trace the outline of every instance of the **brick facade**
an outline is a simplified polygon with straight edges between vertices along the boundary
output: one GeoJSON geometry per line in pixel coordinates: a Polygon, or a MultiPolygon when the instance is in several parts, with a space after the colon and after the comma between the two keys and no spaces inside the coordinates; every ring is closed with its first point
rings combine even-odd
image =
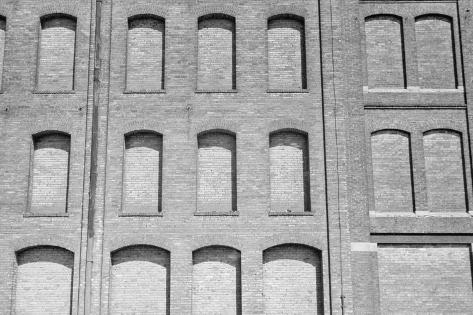
{"type": "Polygon", "coordinates": [[[67,1],[0,0],[0,57],[1,73],[0,113],[0,314],[313,314],[470,313],[473,306],[472,273],[472,246],[473,242],[471,140],[472,112],[469,108],[473,78],[473,5],[466,0],[448,1],[347,0],[307,1],[136,0],[67,1]]]}

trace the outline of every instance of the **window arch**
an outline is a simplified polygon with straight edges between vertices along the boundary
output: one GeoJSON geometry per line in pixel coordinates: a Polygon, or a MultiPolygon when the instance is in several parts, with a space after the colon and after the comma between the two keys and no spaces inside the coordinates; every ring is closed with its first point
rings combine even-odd
{"type": "Polygon", "coordinates": [[[199,249],[193,252],[192,292],[192,314],[196,315],[203,314],[241,314],[242,310],[241,305],[241,256],[240,251],[230,247],[218,246],[211,246],[199,249]]]}
{"type": "Polygon", "coordinates": [[[270,89],[307,89],[306,64],[305,25],[304,17],[288,14],[281,14],[273,16],[268,19],[268,80],[270,89]]]}
{"type": "Polygon", "coordinates": [[[467,211],[465,179],[463,153],[462,137],[461,133],[451,130],[432,130],[424,133],[423,141],[427,190],[428,207],[430,211],[440,212],[457,211],[467,211]]]}
{"type": "Polygon", "coordinates": [[[31,213],[48,215],[66,213],[67,207],[69,179],[70,140],[70,135],[66,133],[55,131],[49,131],[33,135],[33,149],[32,164],[30,178],[30,205],[29,210],[31,213]]]}
{"type": "Polygon", "coordinates": [[[39,90],[56,91],[69,91],[74,90],[74,68],[76,32],[76,18],[72,16],[63,14],[54,14],[41,17],[40,46],[39,44],[38,61],[37,87],[39,90]]]}
{"type": "Polygon", "coordinates": [[[374,205],[376,211],[397,211],[412,212],[414,208],[413,187],[411,157],[410,134],[400,130],[381,130],[371,134],[371,143],[372,165],[374,193],[374,205]]]}
{"type": "Polygon", "coordinates": [[[123,248],[113,252],[111,255],[111,277],[110,302],[109,306],[111,314],[169,314],[170,310],[170,252],[160,248],[148,245],[136,245],[123,248]]]}
{"type": "Polygon", "coordinates": [[[456,70],[455,46],[453,26],[453,19],[448,16],[436,14],[430,14],[415,17],[415,29],[419,82],[421,88],[456,88],[458,84],[456,70]]]}
{"type": "Polygon", "coordinates": [[[278,212],[299,212],[310,211],[310,170],[309,165],[308,142],[307,134],[296,130],[283,129],[271,133],[269,138],[270,164],[271,209],[271,211],[278,212]]]}
{"type": "Polygon", "coordinates": [[[235,29],[235,17],[224,14],[210,14],[199,17],[198,22],[198,71],[197,88],[204,90],[227,90],[236,89],[236,60],[235,29]]]}
{"type": "Polygon", "coordinates": [[[265,314],[293,314],[296,308],[298,314],[323,314],[323,281],[321,257],[320,251],[306,245],[294,244],[283,244],[266,249],[263,253],[263,278],[265,314]]]}
{"type": "Polygon", "coordinates": [[[162,171],[163,149],[163,139],[162,135],[151,131],[135,131],[125,135],[125,148],[123,172],[123,213],[128,214],[139,214],[143,215],[148,214],[156,214],[161,211],[162,199],[162,171]]]}
{"type": "Polygon", "coordinates": [[[233,133],[223,130],[211,130],[198,134],[198,158],[197,181],[198,190],[197,195],[197,212],[229,212],[236,211],[236,137],[233,133]]]}
{"type": "Polygon", "coordinates": [[[59,247],[47,246],[39,246],[19,251],[16,255],[17,265],[15,303],[15,314],[70,314],[72,306],[71,300],[72,296],[73,271],[74,267],[74,254],[67,250],[59,247]]]}
{"type": "Polygon", "coordinates": [[[165,19],[154,15],[136,15],[128,18],[127,57],[126,89],[130,91],[150,91],[164,89],[165,59],[165,19]]]}
{"type": "Polygon", "coordinates": [[[373,15],[365,18],[366,57],[368,81],[368,88],[406,88],[405,65],[403,30],[402,18],[394,15],[373,15]]]}

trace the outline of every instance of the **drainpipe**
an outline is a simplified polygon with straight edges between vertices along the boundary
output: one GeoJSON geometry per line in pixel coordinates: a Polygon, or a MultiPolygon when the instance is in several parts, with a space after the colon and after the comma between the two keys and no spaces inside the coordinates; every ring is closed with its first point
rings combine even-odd
{"type": "Polygon", "coordinates": [[[92,125],[91,128],[91,151],[90,174],[90,181],[88,207],[87,242],[86,259],[84,309],[84,314],[87,315],[91,314],[92,294],[92,287],[94,242],[95,238],[94,223],[96,213],[95,209],[97,185],[97,172],[98,150],[99,111],[100,93],[101,81],[100,83],[101,69],[101,24],[102,0],[96,0],[95,5],[95,19],[94,62],[93,85],[92,125]]]}

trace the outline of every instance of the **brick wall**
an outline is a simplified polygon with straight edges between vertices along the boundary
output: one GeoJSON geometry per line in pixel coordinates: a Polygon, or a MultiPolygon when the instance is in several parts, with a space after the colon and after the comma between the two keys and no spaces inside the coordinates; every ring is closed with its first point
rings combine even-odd
{"type": "Polygon", "coordinates": [[[39,56],[38,65],[38,79],[37,86],[38,90],[55,91],[70,91],[74,89],[74,67],[75,51],[76,29],[76,19],[67,17],[53,17],[44,18],[41,23],[40,44],[38,55],[39,56]]]}
{"type": "Polygon", "coordinates": [[[34,150],[32,158],[31,187],[31,198],[29,212],[40,214],[46,214],[50,213],[55,214],[66,213],[67,201],[69,170],[70,136],[62,134],[47,134],[34,137],[34,150]]]}
{"type": "Polygon", "coordinates": [[[381,314],[469,314],[473,306],[473,298],[470,249],[468,245],[427,245],[383,245],[378,248],[380,295],[381,303],[381,314]]]}
{"type": "Polygon", "coordinates": [[[394,16],[379,15],[366,18],[365,25],[367,69],[368,73],[368,88],[405,88],[404,62],[402,18],[394,16]]]}
{"type": "Polygon", "coordinates": [[[426,181],[428,204],[429,210],[435,212],[466,211],[465,188],[464,177],[463,156],[462,141],[460,135],[457,133],[445,131],[435,132],[424,133],[423,142],[426,170],[426,181]]]}
{"type": "Polygon", "coordinates": [[[129,20],[127,48],[127,61],[126,88],[130,91],[151,91],[164,89],[164,43],[165,25],[164,21],[157,18],[147,17],[141,17],[139,16],[129,20]]]}
{"type": "Polygon", "coordinates": [[[240,252],[234,249],[225,247],[208,247],[194,251],[193,256],[192,287],[192,314],[198,315],[237,314],[241,314],[241,269],[240,252]]]}
{"type": "Polygon", "coordinates": [[[124,170],[123,182],[124,188],[123,207],[122,212],[129,214],[157,214],[161,209],[161,191],[162,169],[162,137],[154,133],[141,132],[125,135],[125,147],[124,170]]]}
{"type": "Polygon", "coordinates": [[[372,166],[375,206],[375,210],[383,212],[385,211],[389,212],[404,211],[404,212],[413,211],[412,188],[410,153],[410,139],[408,134],[395,131],[382,131],[371,135],[372,166]]]}
{"type": "Polygon", "coordinates": [[[17,256],[16,287],[15,296],[15,314],[35,315],[38,314],[70,314],[71,306],[71,289],[74,258],[72,253],[64,249],[52,247],[38,247],[19,252],[17,256]]]}
{"type": "Polygon", "coordinates": [[[122,249],[112,254],[111,281],[110,314],[169,314],[169,309],[170,257],[169,252],[155,247],[139,245],[122,249]]]}
{"type": "Polygon", "coordinates": [[[308,155],[307,140],[306,135],[293,132],[277,132],[270,135],[270,174],[271,180],[270,184],[271,188],[271,211],[280,212],[299,212],[310,211],[309,195],[310,189],[309,184],[308,155]]]}
{"type": "Polygon", "coordinates": [[[197,174],[198,178],[197,205],[197,211],[208,212],[230,212],[236,210],[236,148],[235,137],[229,134],[213,132],[200,135],[198,139],[198,165],[197,174]]]}
{"type": "Polygon", "coordinates": [[[298,90],[307,88],[306,77],[305,37],[304,19],[300,19],[283,17],[269,18],[268,25],[268,71],[269,89],[282,90],[298,90]]]}
{"type": "Polygon", "coordinates": [[[235,22],[231,17],[225,18],[219,16],[214,17],[207,17],[199,21],[198,26],[198,75],[197,88],[204,90],[230,90],[236,88],[235,75],[235,67],[234,63],[235,57],[235,22]]]}
{"type": "Polygon", "coordinates": [[[282,245],[265,250],[263,256],[264,298],[265,306],[265,310],[264,314],[323,314],[322,291],[322,274],[320,257],[317,252],[310,248],[296,245],[282,245]]]}

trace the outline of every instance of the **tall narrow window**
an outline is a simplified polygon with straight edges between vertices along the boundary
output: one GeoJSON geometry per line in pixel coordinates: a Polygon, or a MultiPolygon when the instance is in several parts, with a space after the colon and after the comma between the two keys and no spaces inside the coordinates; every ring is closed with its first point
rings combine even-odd
{"type": "Polygon", "coordinates": [[[236,88],[236,75],[235,71],[236,63],[235,38],[235,18],[224,14],[211,14],[203,16],[198,19],[198,77],[197,88],[203,90],[230,90],[236,88]]]}
{"type": "Polygon", "coordinates": [[[3,88],[3,83],[2,85],[3,79],[3,75],[4,55],[5,48],[6,32],[6,20],[5,18],[0,16],[0,90],[4,89],[3,88]]]}
{"type": "Polygon", "coordinates": [[[55,91],[70,91],[74,89],[74,68],[75,50],[76,28],[76,17],[61,15],[62,16],[53,15],[41,18],[40,46],[38,54],[39,59],[37,79],[37,86],[38,90],[55,91]]]}
{"type": "Polygon", "coordinates": [[[212,131],[203,133],[198,136],[198,172],[197,177],[198,183],[197,210],[200,212],[227,212],[236,211],[236,142],[235,135],[218,131],[212,131]]]}
{"type": "Polygon", "coordinates": [[[42,246],[25,250],[17,253],[17,268],[16,281],[15,304],[14,314],[30,315],[45,314],[71,314],[71,303],[74,255],[72,252],[58,247],[42,246]]]}
{"type": "Polygon", "coordinates": [[[152,91],[164,89],[164,81],[165,23],[164,19],[154,16],[142,15],[132,17],[128,21],[127,58],[126,87],[128,91],[152,91]]]}
{"type": "Polygon", "coordinates": [[[310,198],[309,159],[308,152],[307,135],[298,132],[282,130],[270,134],[270,174],[271,196],[271,211],[278,212],[299,212],[310,211],[310,198]]]}
{"type": "Polygon", "coordinates": [[[265,307],[264,314],[272,315],[283,314],[323,314],[322,264],[319,252],[314,249],[307,246],[295,244],[288,244],[270,248],[264,251],[263,256],[264,303],[265,307]]]}
{"type": "Polygon", "coordinates": [[[33,136],[34,147],[33,160],[32,161],[30,211],[36,214],[58,214],[65,213],[67,209],[68,181],[69,173],[70,138],[69,134],[59,133],[48,133],[33,136]]]}
{"type": "Polygon", "coordinates": [[[193,253],[192,293],[192,314],[197,315],[220,314],[237,315],[241,314],[241,263],[240,252],[233,248],[218,246],[213,246],[200,249],[193,253]]]}
{"type": "Polygon", "coordinates": [[[305,27],[304,18],[291,15],[279,15],[270,18],[268,21],[268,77],[270,89],[284,89],[295,90],[307,88],[306,69],[305,36],[305,27]]]}
{"type": "Polygon", "coordinates": [[[373,175],[374,195],[375,211],[390,211],[413,212],[412,178],[410,148],[410,141],[409,134],[401,131],[393,130],[384,130],[373,133],[371,137],[372,165],[373,175]]]}
{"type": "Polygon", "coordinates": [[[406,88],[405,75],[402,18],[388,15],[377,15],[375,16],[367,17],[365,21],[366,49],[366,57],[368,76],[368,88],[406,88]]]}
{"type": "Polygon", "coordinates": [[[125,136],[124,180],[124,198],[123,213],[128,214],[156,214],[161,211],[162,175],[162,136],[158,134],[150,132],[135,132],[125,136]]]}
{"type": "Polygon", "coordinates": [[[429,131],[424,134],[424,145],[425,167],[427,186],[428,207],[430,211],[440,212],[459,211],[466,211],[465,185],[462,140],[461,134],[456,132],[445,130],[429,131]]]}
{"type": "Polygon", "coordinates": [[[110,301],[109,306],[110,310],[110,314],[141,314],[145,315],[164,314],[170,314],[170,253],[166,250],[151,246],[141,245],[127,247],[115,252],[111,256],[111,280],[110,301]]]}
{"type": "Polygon", "coordinates": [[[415,23],[416,44],[419,82],[421,88],[456,88],[457,84],[454,47],[453,26],[451,17],[436,15],[428,15],[416,18],[415,23]]]}

